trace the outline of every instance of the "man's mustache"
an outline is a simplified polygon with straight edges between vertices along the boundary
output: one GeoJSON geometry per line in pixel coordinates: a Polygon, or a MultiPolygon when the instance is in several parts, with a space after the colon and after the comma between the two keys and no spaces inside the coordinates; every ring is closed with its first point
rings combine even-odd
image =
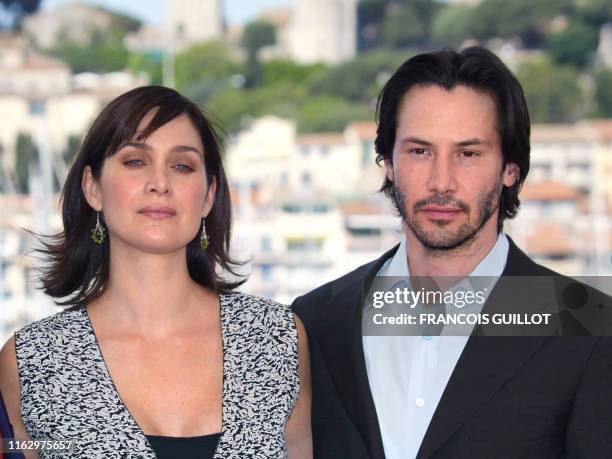
{"type": "Polygon", "coordinates": [[[451,206],[456,208],[465,212],[469,212],[470,206],[464,202],[456,199],[451,196],[432,196],[418,201],[413,205],[413,209],[415,212],[421,210],[426,207],[431,205],[442,206],[451,206]]]}

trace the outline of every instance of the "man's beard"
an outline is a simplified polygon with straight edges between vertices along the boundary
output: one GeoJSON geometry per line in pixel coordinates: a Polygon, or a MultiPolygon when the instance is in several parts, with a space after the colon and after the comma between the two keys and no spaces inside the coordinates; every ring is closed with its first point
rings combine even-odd
{"type": "MultiPolygon", "coordinates": [[[[450,196],[433,196],[416,202],[412,207],[412,216],[409,215],[406,209],[406,195],[393,183],[390,195],[395,208],[402,219],[404,225],[408,227],[426,249],[437,251],[447,251],[469,245],[498,208],[503,184],[500,180],[488,192],[482,193],[477,203],[477,219],[472,225],[468,220],[455,231],[446,233],[434,230],[429,232],[424,229],[414,215],[429,205],[444,206],[450,205],[461,210],[469,217],[471,209],[469,205],[450,196]]],[[[447,220],[438,220],[433,222],[440,228],[453,223],[447,220]]]]}

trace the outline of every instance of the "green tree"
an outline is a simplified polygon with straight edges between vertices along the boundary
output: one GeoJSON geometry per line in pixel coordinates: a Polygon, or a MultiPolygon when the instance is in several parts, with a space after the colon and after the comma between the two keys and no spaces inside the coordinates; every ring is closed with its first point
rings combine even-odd
{"type": "Polygon", "coordinates": [[[75,157],[78,152],[81,145],[81,140],[80,136],[72,134],[68,137],[67,141],[66,148],[63,152],[62,156],[65,163],[69,168],[72,163],[75,157]]]}
{"type": "Polygon", "coordinates": [[[273,24],[259,20],[249,23],[244,30],[241,39],[241,45],[247,52],[247,78],[246,82],[248,87],[253,87],[261,85],[263,78],[263,73],[258,54],[261,49],[266,46],[272,45],[276,43],[276,30],[273,24]]]}
{"type": "Polygon", "coordinates": [[[23,193],[29,193],[29,170],[30,164],[38,165],[38,150],[34,142],[29,134],[19,133],[16,142],[16,160],[15,171],[18,190],[23,193]]]}
{"type": "Polygon", "coordinates": [[[232,87],[232,77],[237,74],[244,74],[243,65],[232,57],[228,46],[218,42],[207,42],[194,45],[175,57],[175,70],[176,86],[178,90],[199,103],[204,104],[216,93],[232,87]]]}
{"type": "Polygon", "coordinates": [[[595,75],[595,96],[597,108],[596,115],[600,117],[612,117],[612,70],[601,69],[595,75]]]}
{"type": "Polygon", "coordinates": [[[466,40],[474,37],[473,27],[472,25],[473,21],[474,7],[467,5],[449,5],[438,12],[433,20],[432,29],[432,39],[437,45],[458,47],[466,40]]]}
{"type": "Polygon", "coordinates": [[[482,0],[474,9],[473,22],[474,32],[477,38],[484,39],[499,37],[503,38],[520,37],[527,47],[537,47],[541,44],[545,34],[546,27],[550,20],[560,15],[570,13],[573,7],[573,0],[514,0],[510,1],[504,0],[482,0]]]}
{"type": "Polygon", "coordinates": [[[427,24],[422,21],[411,7],[393,3],[388,7],[386,16],[381,29],[382,41],[384,44],[393,48],[401,48],[422,43],[426,39],[427,33],[427,24]]]}
{"type": "Polygon", "coordinates": [[[353,121],[366,120],[370,120],[374,119],[374,112],[364,104],[346,102],[346,100],[331,96],[326,96],[307,100],[300,108],[297,114],[297,124],[299,132],[337,132],[343,130],[346,125],[353,121]]]}
{"type": "Polygon", "coordinates": [[[581,67],[588,63],[590,57],[596,51],[598,43],[598,29],[583,21],[575,20],[570,23],[566,30],[549,35],[545,40],[545,48],[556,62],[560,64],[566,64],[581,67]]]}
{"type": "Polygon", "coordinates": [[[578,2],[577,9],[577,14],[587,22],[593,26],[598,28],[602,25],[608,22],[612,22],[612,2],[609,0],[582,0],[578,2]]]}
{"type": "Polygon", "coordinates": [[[240,45],[250,54],[255,55],[262,47],[273,45],[276,43],[276,30],[274,25],[268,22],[260,20],[257,20],[246,25],[242,34],[240,45]]]}
{"type": "Polygon", "coordinates": [[[0,0],[0,30],[10,28],[18,29],[24,16],[31,14],[37,11],[41,3],[41,0],[0,0]]]}
{"type": "Polygon", "coordinates": [[[362,0],[357,4],[358,24],[358,29],[357,33],[358,43],[358,49],[362,51],[371,50],[381,46],[381,29],[384,21],[389,0],[362,0]]]}
{"type": "Polygon", "coordinates": [[[148,76],[150,84],[157,85],[161,85],[163,82],[163,70],[162,55],[156,55],[136,53],[133,53],[129,55],[127,63],[127,69],[131,72],[135,74],[145,73],[148,76]]]}
{"type": "Polygon", "coordinates": [[[382,86],[386,81],[387,77],[393,73],[403,61],[410,57],[410,52],[402,53],[380,50],[360,54],[354,59],[328,69],[313,80],[310,86],[310,93],[314,96],[322,96],[331,95],[356,102],[371,103],[377,96],[382,86]]]}
{"type": "Polygon", "coordinates": [[[386,5],[385,16],[381,28],[382,41],[384,45],[394,48],[404,48],[428,43],[430,38],[431,25],[434,17],[440,6],[438,2],[431,0],[392,0],[386,5]]]}
{"type": "Polygon", "coordinates": [[[254,89],[245,90],[229,89],[214,95],[207,106],[218,118],[222,126],[229,132],[236,132],[243,128],[249,120],[265,115],[274,115],[286,118],[294,118],[299,106],[303,103],[306,94],[303,89],[290,84],[280,84],[273,86],[266,86],[254,89]]]}
{"type": "Polygon", "coordinates": [[[117,29],[111,29],[110,31],[96,30],[92,32],[90,44],[84,45],[68,42],[63,42],[47,51],[52,55],[62,60],[68,64],[74,73],[87,72],[109,72],[122,70],[126,68],[128,61],[129,53],[123,44],[124,32],[117,29]]]}
{"type": "Polygon", "coordinates": [[[574,122],[586,116],[590,104],[586,93],[580,85],[578,71],[571,67],[563,66],[555,66],[547,57],[537,61],[523,63],[518,69],[517,76],[523,85],[532,121],[542,123],[574,122]]]}
{"type": "Polygon", "coordinates": [[[290,60],[272,59],[262,63],[263,75],[263,84],[267,86],[273,86],[279,84],[308,85],[314,79],[321,75],[327,70],[327,65],[320,63],[303,65],[290,60]]]}

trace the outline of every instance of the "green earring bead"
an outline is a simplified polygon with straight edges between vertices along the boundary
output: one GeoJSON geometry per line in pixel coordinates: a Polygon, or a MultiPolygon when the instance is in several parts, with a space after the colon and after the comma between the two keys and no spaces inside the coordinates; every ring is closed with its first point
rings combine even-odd
{"type": "Polygon", "coordinates": [[[106,232],[105,228],[101,225],[99,215],[100,217],[99,211],[97,214],[96,225],[94,229],[92,230],[91,234],[91,238],[96,244],[100,244],[100,245],[104,243],[106,236],[106,232]]]}
{"type": "Polygon", "coordinates": [[[210,243],[207,233],[206,235],[206,231],[204,219],[202,219],[202,230],[200,238],[200,246],[203,251],[207,250],[209,246],[209,241],[210,243]]]}

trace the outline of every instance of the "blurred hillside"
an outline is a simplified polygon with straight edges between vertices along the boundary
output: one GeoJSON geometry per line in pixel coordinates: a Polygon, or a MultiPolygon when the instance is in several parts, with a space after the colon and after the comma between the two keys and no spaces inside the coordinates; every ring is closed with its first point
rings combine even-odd
{"type": "MultiPolygon", "coordinates": [[[[296,120],[299,132],[339,131],[352,121],[373,119],[377,94],[388,77],[403,61],[416,53],[448,46],[456,48],[478,43],[492,49],[513,69],[525,88],[533,122],[542,123],[574,122],[586,118],[612,117],[612,3],[608,0],[512,0],[453,1],[441,2],[426,0],[373,0],[351,1],[353,10],[343,12],[342,23],[355,25],[340,37],[342,48],[334,54],[318,49],[308,51],[306,44],[318,41],[334,48],[337,35],[324,34],[326,28],[333,32],[333,24],[324,22],[338,2],[296,0],[295,8],[264,11],[257,20],[239,29],[222,25],[218,0],[208,2],[216,8],[198,6],[207,17],[219,16],[218,20],[202,25],[201,30],[216,30],[213,34],[190,37],[190,23],[177,25],[172,40],[167,39],[167,30],[153,30],[126,16],[99,8],[76,4],[32,15],[19,22],[17,30],[28,38],[31,48],[65,62],[75,72],[112,72],[124,69],[136,74],[144,74],[151,83],[172,85],[217,115],[222,125],[231,133],[237,132],[253,119],[267,114],[296,120]],[[316,37],[311,23],[319,17],[316,37]]],[[[177,21],[180,14],[170,9],[168,22],[177,21]]]]}

